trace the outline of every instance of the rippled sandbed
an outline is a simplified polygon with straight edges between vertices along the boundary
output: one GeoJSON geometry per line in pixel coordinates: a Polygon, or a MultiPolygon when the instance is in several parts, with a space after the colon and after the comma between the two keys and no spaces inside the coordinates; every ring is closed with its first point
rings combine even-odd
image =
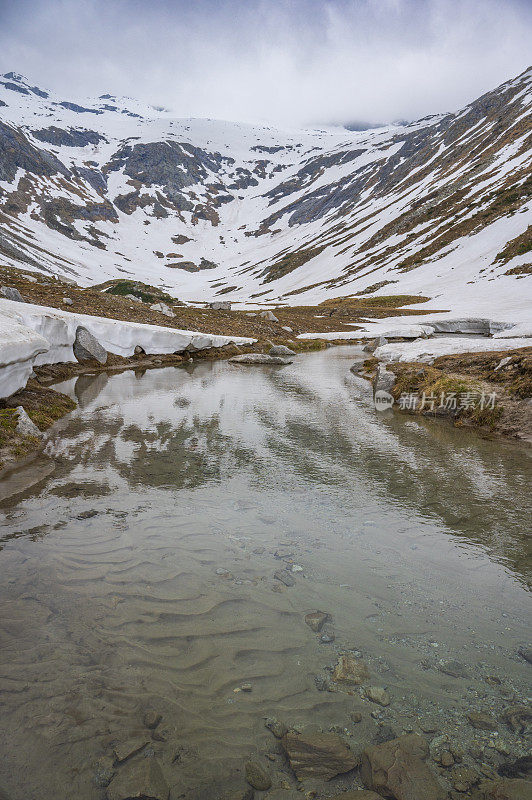
{"type": "MultiPolygon", "coordinates": [[[[224,362],[201,362],[186,368],[78,378],[56,387],[75,398],[80,406],[51,429],[44,454],[33,469],[42,469],[42,480],[1,507],[0,515],[0,786],[12,800],[115,797],[116,780],[148,756],[156,758],[172,798],[216,798],[245,789],[244,763],[253,758],[268,772],[274,789],[299,785],[266,721],[272,717],[305,732],[313,725],[342,735],[356,755],[370,744],[413,730],[431,743],[430,770],[450,788],[456,768],[499,770],[525,753],[524,735],[508,721],[507,708],[524,702],[531,667],[518,652],[527,642],[530,620],[527,590],[531,566],[524,541],[530,518],[527,490],[531,467],[525,450],[480,439],[435,422],[374,411],[367,383],[348,372],[357,348],[348,347],[297,357],[289,367],[243,370],[224,362]],[[359,686],[335,682],[331,671],[342,653],[365,662],[369,677],[359,686]],[[443,767],[440,756],[449,736],[461,764],[443,767]],[[496,730],[479,730],[465,715],[487,713],[496,730]],[[317,609],[329,615],[320,630],[313,630],[304,617],[317,609]],[[387,691],[389,706],[371,702],[369,687],[387,691]]],[[[305,780],[302,787],[322,797],[362,785],[358,769],[325,783],[305,780]]]]}

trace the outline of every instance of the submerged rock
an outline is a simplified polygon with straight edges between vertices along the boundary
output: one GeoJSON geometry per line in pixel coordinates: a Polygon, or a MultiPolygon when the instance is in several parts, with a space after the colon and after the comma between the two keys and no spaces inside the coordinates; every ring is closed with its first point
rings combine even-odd
{"type": "Polygon", "coordinates": [[[265,723],[265,725],[272,733],[276,738],[281,739],[288,733],[288,728],[285,723],[274,718],[268,718],[265,723]]]}
{"type": "Polygon", "coordinates": [[[475,729],[489,731],[494,731],[498,728],[496,721],[488,714],[484,712],[480,712],[472,711],[467,714],[467,718],[469,722],[475,729]]]}
{"type": "Polygon", "coordinates": [[[278,580],[286,586],[290,587],[295,585],[295,580],[292,575],[288,571],[284,570],[279,570],[274,573],[274,578],[278,580]]]}
{"type": "Polygon", "coordinates": [[[329,618],[329,614],[318,610],[319,611],[311,612],[305,615],[305,623],[316,633],[320,631],[325,623],[329,618]]]}
{"type": "Polygon", "coordinates": [[[455,660],[451,660],[446,662],[440,662],[438,667],[439,671],[449,676],[457,678],[463,678],[468,677],[467,671],[464,665],[459,662],[455,660]]]}
{"type": "Polygon", "coordinates": [[[264,364],[269,365],[286,365],[292,363],[291,360],[277,356],[272,356],[264,354],[254,353],[250,353],[233,357],[228,360],[232,363],[251,365],[260,365],[264,364]]]}
{"type": "Polygon", "coordinates": [[[493,782],[483,782],[480,786],[480,797],[483,800],[529,800],[532,796],[532,782],[524,779],[500,779],[493,782]]]}
{"type": "Polygon", "coordinates": [[[158,726],[162,719],[162,715],[153,710],[147,710],[144,714],[143,719],[143,723],[146,728],[153,730],[158,726]]]}
{"type": "Polygon", "coordinates": [[[91,360],[94,359],[103,365],[107,362],[107,352],[94,336],[84,327],[80,326],[76,330],[76,335],[73,347],[74,356],[79,361],[91,360]]]}
{"type": "Polygon", "coordinates": [[[363,660],[355,658],[352,654],[345,654],[340,656],[334,669],[332,677],[335,682],[353,685],[360,685],[369,679],[370,675],[367,666],[363,660]]]}
{"type": "Polygon", "coordinates": [[[501,719],[509,725],[515,733],[524,733],[529,724],[532,720],[532,706],[524,705],[515,705],[507,708],[505,710],[501,716],[501,719]]]}
{"type": "Polygon", "coordinates": [[[336,776],[350,771],[358,765],[358,759],[345,742],[335,733],[293,733],[289,732],[282,738],[282,745],[291,767],[299,780],[303,780],[307,778],[318,778],[329,780],[336,776]]]}
{"type": "Polygon", "coordinates": [[[271,779],[267,771],[256,761],[248,761],[245,766],[245,776],[248,783],[255,789],[262,791],[266,791],[271,787],[272,783],[271,779]]]}
{"type": "Polygon", "coordinates": [[[110,783],[107,789],[108,800],[168,800],[170,790],[158,761],[152,757],[150,758],[139,758],[124,765],[110,783]]]}
{"type": "Polygon", "coordinates": [[[529,663],[532,664],[532,647],[521,647],[518,651],[519,655],[525,660],[529,663]]]}
{"type": "MultiPolygon", "coordinates": [[[[115,774],[113,759],[105,756],[98,760],[95,766],[94,777],[94,784],[100,788],[104,788],[108,786],[115,774]]],[[[0,790],[0,800],[2,800],[2,794],[0,790]]]]}
{"type": "Polygon", "coordinates": [[[428,745],[422,737],[416,734],[409,734],[381,744],[369,747],[363,752],[361,766],[361,777],[364,784],[370,789],[376,791],[379,795],[397,800],[444,800],[448,795],[439,784],[424,760],[428,754],[428,745]]]}
{"type": "Polygon", "coordinates": [[[141,751],[148,743],[148,740],[142,737],[138,737],[120,743],[115,746],[113,751],[117,762],[120,763],[125,761],[141,751]]]}
{"type": "Polygon", "coordinates": [[[388,706],[390,703],[390,698],[388,694],[384,688],[371,686],[365,689],[365,696],[371,701],[382,706],[388,706]]]}

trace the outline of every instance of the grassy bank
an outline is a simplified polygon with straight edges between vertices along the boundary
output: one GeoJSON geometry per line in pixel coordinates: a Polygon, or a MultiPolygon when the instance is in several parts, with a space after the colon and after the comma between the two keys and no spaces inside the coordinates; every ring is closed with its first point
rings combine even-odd
{"type": "MultiPolygon", "coordinates": [[[[514,350],[456,354],[438,357],[430,366],[417,362],[388,364],[387,369],[395,374],[396,382],[391,392],[396,403],[394,407],[407,413],[446,418],[458,426],[465,426],[474,428],[484,435],[497,435],[532,442],[532,408],[528,399],[532,396],[532,347],[514,350]],[[413,396],[419,398],[415,405],[405,399],[413,396]],[[456,397],[456,407],[452,399],[456,397]]],[[[370,379],[374,376],[378,362],[376,358],[368,358],[364,364],[364,375],[370,379]]]]}

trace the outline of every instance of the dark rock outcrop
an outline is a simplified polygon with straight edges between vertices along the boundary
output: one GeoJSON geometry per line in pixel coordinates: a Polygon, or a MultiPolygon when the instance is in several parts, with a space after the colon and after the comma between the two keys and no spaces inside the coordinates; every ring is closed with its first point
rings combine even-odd
{"type": "Polygon", "coordinates": [[[34,131],[31,134],[40,141],[57,146],[84,147],[90,145],[98,145],[100,141],[106,141],[105,137],[92,130],[71,128],[67,130],[54,126],[47,128],[34,131]]]}

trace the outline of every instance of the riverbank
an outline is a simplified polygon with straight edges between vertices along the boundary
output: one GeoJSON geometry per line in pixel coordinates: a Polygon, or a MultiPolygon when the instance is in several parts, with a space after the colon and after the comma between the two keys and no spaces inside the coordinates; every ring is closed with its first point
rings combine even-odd
{"type": "Polygon", "coordinates": [[[383,389],[389,392],[394,400],[394,408],[405,413],[448,419],[456,425],[474,428],[479,434],[518,439],[532,444],[532,346],[510,350],[498,350],[495,342],[492,351],[457,353],[438,357],[429,364],[422,361],[406,362],[399,361],[382,363],[374,355],[364,361],[362,374],[373,382],[374,390],[383,389]],[[388,377],[391,372],[395,379],[388,377]]]}
{"type": "MultiPolygon", "coordinates": [[[[284,345],[296,352],[305,352],[347,342],[366,342],[373,331],[387,336],[374,355],[385,360],[396,378],[393,396],[400,410],[451,418],[455,424],[473,426],[481,433],[532,441],[531,409],[530,348],[512,348],[528,339],[462,340],[451,335],[456,332],[475,332],[502,337],[512,334],[512,324],[481,319],[448,320],[433,317],[442,313],[425,307],[430,298],[402,295],[328,300],[316,307],[287,307],[251,310],[186,306],[159,288],[121,279],[86,289],[48,275],[38,275],[12,268],[0,267],[0,282],[7,282],[19,301],[3,300],[5,336],[9,337],[2,380],[12,383],[11,395],[0,402],[3,411],[0,469],[4,471],[39,449],[39,438],[21,432],[15,408],[23,407],[42,432],[71,408],[61,397],[50,396],[47,386],[78,375],[117,372],[130,369],[140,372],[167,366],[180,366],[192,360],[221,359],[245,353],[265,353],[274,345],[284,345]],[[105,359],[75,359],[74,340],[80,325],[89,327],[107,353],[105,359]],[[486,407],[456,406],[421,400],[455,390],[497,398],[486,407]],[[455,349],[492,347],[493,352],[447,354],[455,349]],[[401,398],[418,394],[420,401],[409,407],[401,398]],[[423,352],[421,361],[407,355],[423,351],[434,352],[427,364],[427,352],[423,352]],[[452,332],[445,340],[431,337],[439,330],[452,332]],[[403,317],[416,316],[420,322],[406,322],[403,317]],[[509,359],[501,368],[496,365],[505,358],[509,359]]],[[[378,360],[368,361],[366,372],[371,379],[378,360]]],[[[526,337],[528,330],[520,324],[515,330],[526,337]]]]}

